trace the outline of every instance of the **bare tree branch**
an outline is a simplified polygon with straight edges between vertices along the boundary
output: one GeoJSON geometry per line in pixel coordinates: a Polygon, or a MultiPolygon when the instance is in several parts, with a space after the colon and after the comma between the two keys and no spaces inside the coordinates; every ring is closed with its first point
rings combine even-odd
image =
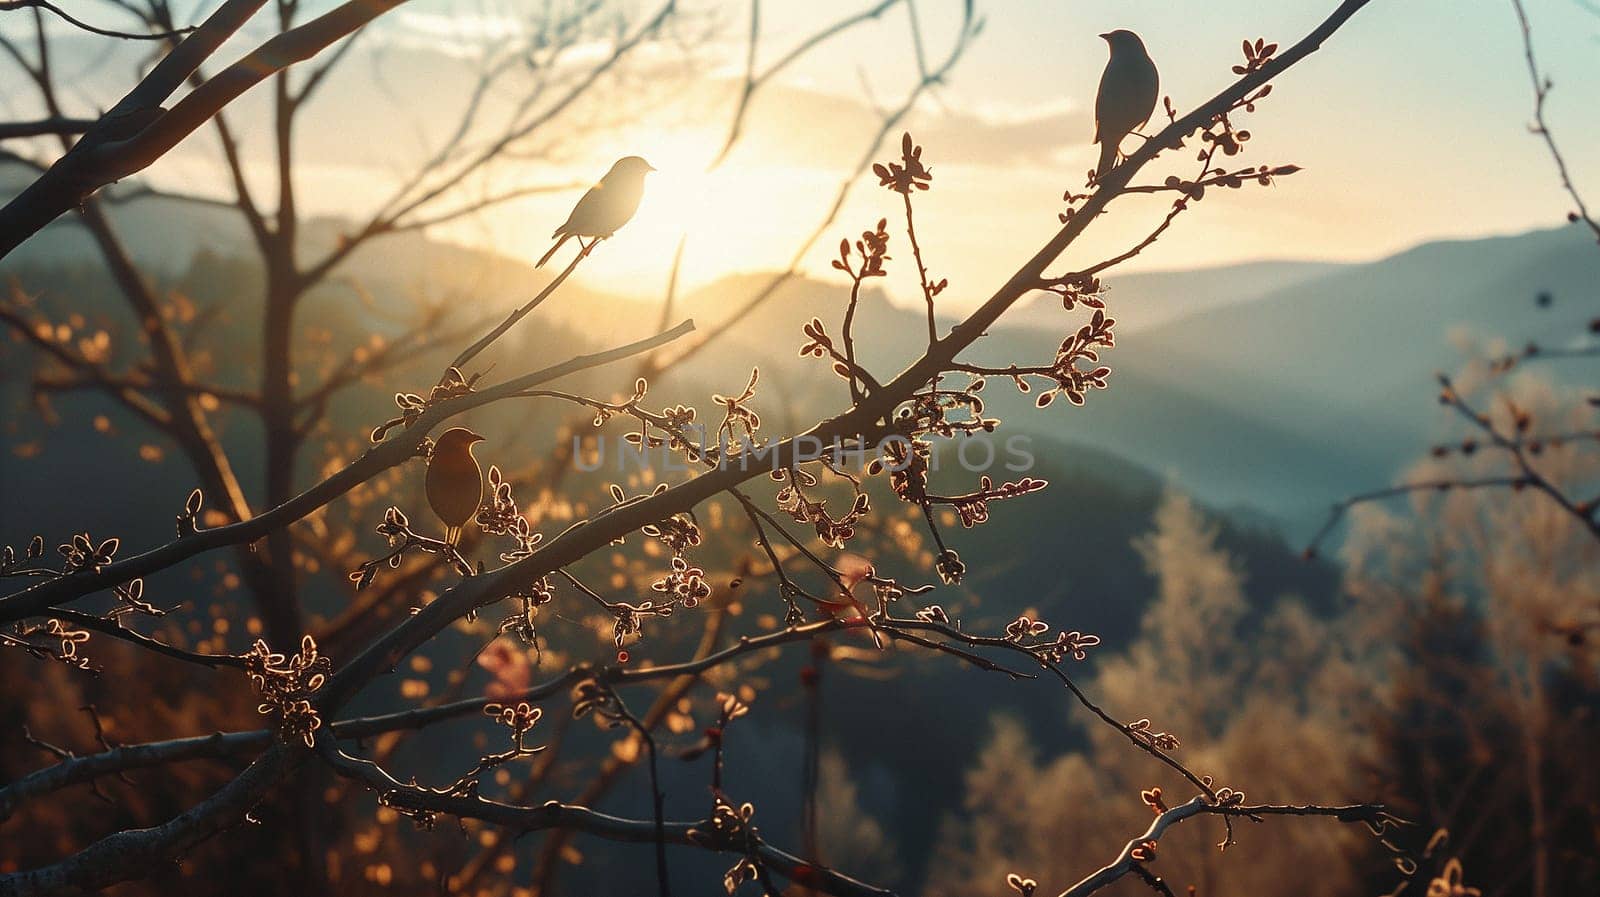
{"type": "Polygon", "coordinates": [[[1572,180],[1564,157],[1547,123],[1544,112],[1547,98],[1554,83],[1538,68],[1533,46],[1531,27],[1522,0],[1511,0],[1520,27],[1526,64],[1535,94],[1534,123],[1530,130],[1544,141],[1549,154],[1555,164],[1563,187],[1576,206],[1576,211],[1569,215],[1570,220],[1582,220],[1600,241],[1600,223],[1593,218],[1572,180]]]}
{"type": "MultiPolygon", "coordinates": [[[[632,820],[609,816],[586,808],[549,802],[537,807],[517,807],[482,798],[445,795],[420,787],[401,783],[371,763],[345,754],[325,741],[321,756],[341,774],[357,779],[380,791],[387,805],[415,812],[435,812],[463,818],[480,819],[519,832],[553,829],[583,832],[613,840],[649,843],[661,835],[674,844],[702,847],[702,840],[689,836],[697,824],[682,822],[658,825],[652,820],[632,820]]],[[[790,879],[805,880],[810,887],[838,897],[894,897],[894,892],[862,883],[840,873],[813,865],[761,841],[757,849],[762,861],[790,879]]]]}
{"type": "MultiPolygon", "coordinates": [[[[817,47],[863,23],[878,19],[902,0],[882,0],[864,11],[837,21],[807,37],[769,66],[757,74],[756,65],[760,31],[760,0],[750,0],[750,31],[748,41],[746,69],[739,96],[727,137],[711,165],[715,167],[723,162],[740,138],[748,110],[756,93],[776,75],[817,47]]],[[[921,67],[918,74],[923,80],[927,79],[926,67],[921,67]]],[[[920,38],[917,43],[920,64],[920,38]]]]}
{"type": "Polygon", "coordinates": [[[1189,801],[1159,814],[1144,833],[1129,841],[1115,860],[1061,893],[1060,897],[1086,897],[1103,889],[1134,870],[1140,859],[1174,825],[1201,814],[1255,817],[1274,815],[1326,816],[1345,822],[1359,822],[1380,830],[1394,822],[1381,805],[1319,806],[1272,806],[1216,805],[1203,796],[1197,796],[1189,801]]]}
{"type": "Polygon", "coordinates": [[[38,120],[0,123],[0,140],[44,136],[81,134],[93,126],[95,120],[61,117],[52,117],[38,120]]]}
{"type": "Polygon", "coordinates": [[[103,776],[201,758],[233,759],[245,753],[263,750],[272,744],[274,735],[268,729],[248,732],[222,733],[148,744],[122,746],[101,753],[71,758],[24,776],[0,788],[0,823],[10,818],[23,802],[103,776]]]}
{"type": "Polygon", "coordinates": [[[132,40],[162,40],[193,32],[195,28],[189,27],[160,32],[129,32],[107,29],[89,24],[72,16],[47,0],[0,0],[0,12],[11,11],[29,7],[43,9],[49,12],[77,28],[97,35],[132,40]]]}
{"type": "Polygon", "coordinates": [[[238,824],[283,776],[301,764],[304,758],[277,744],[266,751],[243,772],[207,800],[163,824],[149,828],[121,831],[99,840],[54,865],[0,877],[0,897],[36,897],[92,891],[145,874],[154,864],[170,862],[219,832],[238,824]]]}
{"type": "Polygon", "coordinates": [[[171,52],[46,173],[0,210],[0,257],[104,185],[142,170],[211,118],[244,91],[284,68],[310,57],[403,1],[348,2],[304,24],[284,31],[188,93],[168,111],[160,105],[262,5],[263,0],[228,0],[171,52]]]}

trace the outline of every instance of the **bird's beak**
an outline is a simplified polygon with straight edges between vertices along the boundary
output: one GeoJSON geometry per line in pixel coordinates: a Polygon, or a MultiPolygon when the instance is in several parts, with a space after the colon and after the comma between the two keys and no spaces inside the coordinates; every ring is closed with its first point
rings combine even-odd
{"type": "Polygon", "coordinates": [[[1102,33],[1097,36],[1108,41],[1111,37],[1111,33],[1107,32],[1108,33],[1102,33]]]}
{"type": "Polygon", "coordinates": [[[654,172],[658,171],[658,169],[646,161],[645,166],[646,170],[650,172],[654,172]]]}
{"type": "Polygon", "coordinates": [[[485,441],[486,437],[483,436],[474,432],[469,431],[469,444],[473,444],[478,442],[485,441]]]}

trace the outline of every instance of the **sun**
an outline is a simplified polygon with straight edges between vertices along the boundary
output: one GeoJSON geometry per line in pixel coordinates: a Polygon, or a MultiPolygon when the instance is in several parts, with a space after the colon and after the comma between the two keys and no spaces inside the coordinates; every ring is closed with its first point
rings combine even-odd
{"type": "Polygon", "coordinates": [[[818,198],[837,189],[836,178],[822,171],[763,161],[761,152],[742,151],[713,166],[726,138],[726,132],[709,128],[686,128],[639,133],[604,147],[600,157],[639,154],[657,168],[647,181],[643,200],[633,220],[608,241],[605,280],[639,286],[641,279],[670,271],[681,240],[684,246],[680,285],[691,288],[726,274],[757,269],[784,269],[793,261],[792,253],[807,231],[806,222],[813,219],[818,198]]]}

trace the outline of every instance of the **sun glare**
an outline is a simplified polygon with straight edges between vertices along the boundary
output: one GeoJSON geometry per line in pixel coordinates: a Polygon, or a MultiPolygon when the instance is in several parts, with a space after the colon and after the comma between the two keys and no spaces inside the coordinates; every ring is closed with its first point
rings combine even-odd
{"type": "Polygon", "coordinates": [[[661,277],[669,270],[680,239],[686,240],[680,285],[689,289],[726,274],[754,269],[787,266],[815,207],[830,195],[837,182],[824,170],[762,163],[762,153],[746,149],[711,167],[727,135],[712,129],[679,129],[638,135],[624,144],[607,145],[598,155],[607,158],[633,153],[644,156],[658,170],[650,175],[638,214],[610,242],[604,282],[639,286],[641,277],[661,277]]]}

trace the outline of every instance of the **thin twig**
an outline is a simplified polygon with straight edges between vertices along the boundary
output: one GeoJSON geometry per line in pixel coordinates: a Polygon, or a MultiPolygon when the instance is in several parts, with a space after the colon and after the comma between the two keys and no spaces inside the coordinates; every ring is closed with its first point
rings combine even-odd
{"type": "Polygon", "coordinates": [[[195,25],[166,31],[141,32],[126,32],[94,26],[74,17],[46,0],[0,0],[0,12],[12,11],[30,7],[48,11],[76,28],[98,35],[130,40],[163,40],[184,35],[195,30],[195,25]]]}
{"type": "Polygon", "coordinates": [[[1600,224],[1591,215],[1571,177],[1565,159],[1549,127],[1544,114],[1546,100],[1554,83],[1539,70],[1534,51],[1531,26],[1521,0],[1510,0],[1520,27],[1526,64],[1535,94],[1534,116],[1535,124],[1529,129],[1544,141],[1549,154],[1556,166],[1563,188],[1574,202],[1577,210],[1569,215],[1570,220],[1582,219],[1600,241],[1600,224]]]}

